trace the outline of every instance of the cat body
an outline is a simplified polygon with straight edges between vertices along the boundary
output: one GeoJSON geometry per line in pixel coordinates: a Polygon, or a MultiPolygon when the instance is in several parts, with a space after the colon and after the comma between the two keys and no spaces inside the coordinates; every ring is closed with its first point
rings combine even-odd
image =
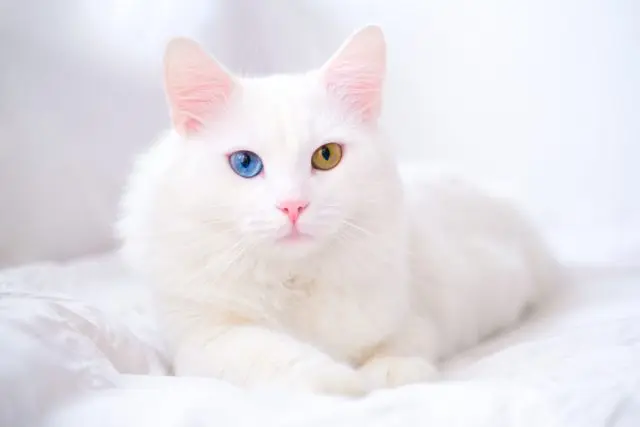
{"type": "Polygon", "coordinates": [[[275,384],[321,392],[354,394],[433,378],[437,361],[515,322],[529,306],[541,298],[558,277],[557,265],[534,231],[506,201],[485,195],[457,179],[428,178],[422,173],[403,176],[396,163],[391,142],[378,127],[385,54],[383,36],[377,27],[368,27],[355,34],[322,69],[302,75],[237,80],[192,42],[180,39],[169,45],[166,60],[166,87],[175,127],[138,160],[125,196],[119,228],[128,260],[153,288],[177,375],[209,375],[243,385],[275,384]]]}

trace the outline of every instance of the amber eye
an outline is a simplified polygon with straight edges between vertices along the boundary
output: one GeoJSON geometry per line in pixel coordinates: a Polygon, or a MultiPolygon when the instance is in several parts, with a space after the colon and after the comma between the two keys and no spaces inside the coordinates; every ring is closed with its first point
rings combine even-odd
{"type": "Polygon", "coordinates": [[[337,143],[330,143],[323,145],[316,149],[311,158],[311,163],[314,169],[325,171],[332,169],[340,163],[342,156],[342,146],[337,143]]]}

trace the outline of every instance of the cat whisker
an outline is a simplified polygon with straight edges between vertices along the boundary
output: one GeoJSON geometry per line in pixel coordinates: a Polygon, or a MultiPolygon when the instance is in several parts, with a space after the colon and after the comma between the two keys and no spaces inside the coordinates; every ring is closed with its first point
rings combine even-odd
{"type": "Polygon", "coordinates": [[[183,282],[184,287],[198,281],[202,280],[202,276],[209,276],[214,277],[219,276],[227,272],[230,264],[231,264],[238,260],[246,248],[243,246],[244,242],[242,238],[240,238],[232,245],[221,253],[210,256],[205,265],[200,268],[195,269],[194,273],[187,281],[183,282]]]}
{"type": "Polygon", "coordinates": [[[232,222],[228,220],[220,219],[216,219],[218,218],[214,219],[206,219],[201,221],[201,224],[210,225],[227,224],[231,224],[232,222]]]}
{"type": "Polygon", "coordinates": [[[222,275],[226,275],[236,262],[241,259],[245,252],[246,252],[247,248],[246,246],[240,246],[238,250],[232,255],[221,265],[221,269],[216,273],[222,275]]]}
{"type": "Polygon", "coordinates": [[[181,238],[180,244],[176,242],[175,245],[183,248],[191,248],[199,246],[212,246],[215,242],[215,237],[223,238],[231,235],[236,231],[234,227],[228,229],[220,230],[213,236],[205,234],[200,234],[193,238],[189,235],[186,235],[182,232],[177,230],[163,233],[147,237],[159,238],[157,237],[165,238],[169,237],[176,241],[175,237],[181,238]]]}
{"type": "Polygon", "coordinates": [[[368,236],[374,236],[374,233],[362,227],[357,225],[350,221],[343,218],[342,223],[344,224],[351,228],[351,229],[356,230],[368,236]]]}

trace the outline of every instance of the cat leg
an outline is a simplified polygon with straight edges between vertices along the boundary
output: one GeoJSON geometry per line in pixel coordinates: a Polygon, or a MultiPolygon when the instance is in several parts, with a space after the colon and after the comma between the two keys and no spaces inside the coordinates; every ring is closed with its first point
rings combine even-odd
{"type": "Polygon", "coordinates": [[[258,326],[232,326],[217,328],[214,332],[210,329],[182,340],[175,353],[174,366],[176,375],[209,376],[229,381],[237,385],[250,387],[270,384],[328,394],[361,395],[367,392],[365,379],[363,375],[349,366],[335,361],[311,345],[298,341],[290,336],[258,326]]]}
{"type": "Polygon", "coordinates": [[[433,362],[436,351],[437,338],[435,334],[435,328],[427,321],[414,317],[406,322],[395,334],[377,348],[373,355],[361,365],[360,370],[365,376],[371,389],[382,388],[391,388],[409,384],[425,382],[434,380],[438,374],[438,370],[433,362]]]}
{"type": "Polygon", "coordinates": [[[366,377],[370,388],[374,389],[379,388],[392,388],[404,385],[431,381],[437,377],[437,368],[427,360],[421,357],[405,356],[387,356],[379,355],[369,360],[362,366],[360,370],[366,377]]]}

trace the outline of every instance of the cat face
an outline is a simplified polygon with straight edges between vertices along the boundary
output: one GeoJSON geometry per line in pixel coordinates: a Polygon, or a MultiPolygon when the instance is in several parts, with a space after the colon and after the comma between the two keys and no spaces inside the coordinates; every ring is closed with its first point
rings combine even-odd
{"type": "Polygon", "coordinates": [[[258,249],[271,255],[301,256],[332,242],[339,242],[372,233],[372,226],[379,226],[381,215],[396,198],[395,164],[377,128],[384,68],[384,42],[379,28],[369,26],[352,37],[322,69],[303,75],[286,75],[255,79],[245,79],[233,77],[193,42],[180,39],[169,44],[166,57],[166,89],[171,108],[174,127],[179,137],[173,147],[174,166],[170,182],[175,195],[172,203],[180,205],[182,220],[206,225],[206,232],[223,237],[247,250],[258,249]]]}

